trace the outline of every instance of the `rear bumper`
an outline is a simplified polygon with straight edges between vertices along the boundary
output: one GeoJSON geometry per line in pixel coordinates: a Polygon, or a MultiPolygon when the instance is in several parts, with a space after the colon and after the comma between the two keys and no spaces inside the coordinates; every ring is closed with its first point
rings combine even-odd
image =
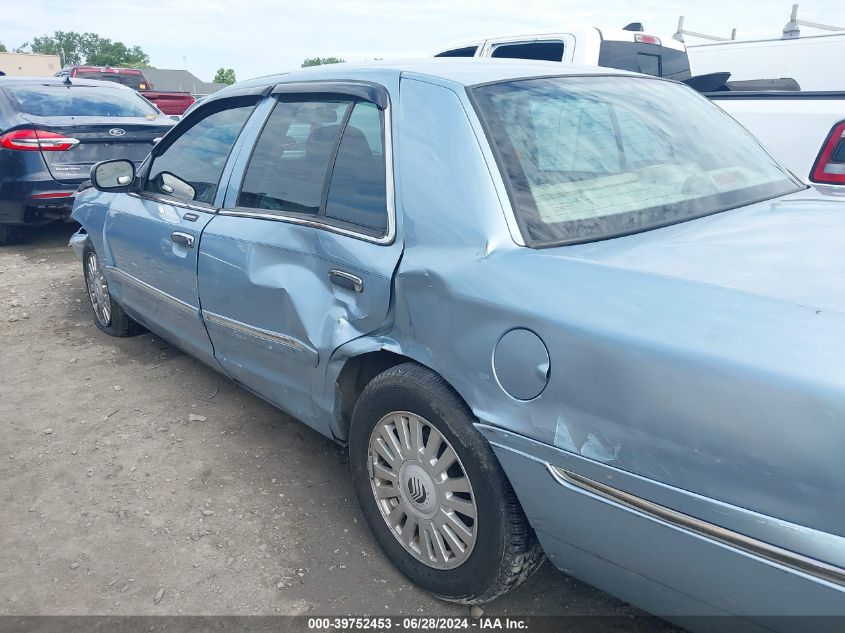
{"type": "MultiPolygon", "coordinates": [[[[648,506],[637,507],[598,493],[578,480],[560,476],[568,468],[574,471],[572,459],[563,451],[502,430],[480,425],[479,429],[488,438],[549,558],[558,568],[650,612],[676,621],[691,629],[706,629],[707,616],[740,616],[742,628],[762,626],[768,630],[839,631],[845,622],[845,584],[774,561],[751,550],[702,534],[668,516],[650,511],[648,506]]],[[[612,477],[600,482],[607,488],[617,483],[612,477]]]]}
{"type": "Polygon", "coordinates": [[[50,220],[67,219],[72,209],[76,192],[79,184],[72,182],[61,182],[54,179],[48,170],[40,153],[32,152],[15,152],[8,150],[0,150],[0,224],[38,224],[50,220]]]}
{"type": "Polygon", "coordinates": [[[75,185],[72,191],[66,196],[54,198],[42,198],[30,196],[21,200],[0,199],[0,224],[21,225],[31,224],[35,225],[55,220],[69,220],[74,202],[75,185]]]}

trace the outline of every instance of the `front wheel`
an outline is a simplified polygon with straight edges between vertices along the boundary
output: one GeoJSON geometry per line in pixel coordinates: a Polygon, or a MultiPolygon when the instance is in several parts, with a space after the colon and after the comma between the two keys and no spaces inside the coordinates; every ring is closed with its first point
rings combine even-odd
{"type": "Polygon", "coordinates": [[[486,602],[520,584],[541,564],[544,555],[507,479],[486,440],[473,427],[474,418],[463,400],[438,375],[419,365],[409,363],[392,367],[375,378],[365,389],[355,406],[350,432],[349,451],[353,481],[365,517],[385,553],[404,574],[423,589],[445,600],[472,604],[486,602]]]}
{"type": "Polygon", "coordinates": [[[96,326],[105,333],[117,337],[130,337],[143,331],[141,326],[124,312],[120,305],[115,302],[109,291],[108,283],[98,256],[90,244],[85,247],[83,255],[83,269],[86,287],[92,307],[96,326]]]}

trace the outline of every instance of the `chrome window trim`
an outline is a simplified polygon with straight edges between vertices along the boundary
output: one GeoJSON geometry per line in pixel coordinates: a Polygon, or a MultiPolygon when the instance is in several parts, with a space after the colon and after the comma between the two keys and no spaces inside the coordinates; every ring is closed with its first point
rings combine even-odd
{"type": "Polygon", "coordinates": [[[130,192],[126,195],[137,198],[156,202],[172,206],[210,214],[215,214],[219,211],[212,205],[199,204],[184,201],[178,198],[174,198],[163,195],[156,194],[151,192],[139,191],[141,192],[130,192]]]}
{"type": "MultiPolygon", "coordinates": [[[[314,219],[295,216],[282,212],[270,213],[243,207],[222,208],[217,211],[218,215],[269,220],[301,225],[323,230],[382,245],[390,245],[395,241],[397,229],[394,172],[394,159],[392,127],[392,105],[388,104],[383,110],[384,116],[384,145],[386,180],[387,230],[383,236],[375,236],[320,219],[325,216],[314,216],[314,219]]],[[[247,164],[240,176],[239,188],[241,186],[249,165],[247,164]]],[[[342,223],[347,226],[352,226],[347,223],[342,223]]],[[[253,145],[258,142],[260,135],[253,145]]]]}
{"type": "Polygon", "coordinates": [[[122,281],[136,288],[146,292],[162,302],[172,307],[182,311],[195,317],[199,317],[199,311],[198,307],[194,306],[175,297],[133,276],[118,268],[111,266],[105,266],[106,270],[117,278],[117,280],[122,281]]]}
{"type": "Polygon", "coordinates": [[[234,330],[238,332],[270,342],[280,344],[294,349],[312,354],[316,354],[317,352],[297,339],[280,333],[253,326],[224,316],[207,310],[202,310],[202,315],[203,319],[211,323],[234,330]]]}
{"type": "Polygon", "coordinates": [[[662,521],[684,530],[740,550],[746,553],[840,586],[845,586],[845,569],[785,549],[722,527],[631,494],[551,464],[546,464],[547,469],[556,482],[562,485],[595,495],[601,498],[645,514],[654,519],[662,521]]]}

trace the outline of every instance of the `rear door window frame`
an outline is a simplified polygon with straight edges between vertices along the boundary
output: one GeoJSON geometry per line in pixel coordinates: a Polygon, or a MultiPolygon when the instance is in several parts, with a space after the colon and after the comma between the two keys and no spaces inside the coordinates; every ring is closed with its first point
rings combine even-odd
{"type": "MultiPolygon", "coordinates": [[[[273,102],[258,130],[249,138],[239,152],[245,156],[240,156],[230,179],[226,201],[217,214],[247,218],[255,218],[308,226],[362,240],[385,245],[393,244],[396,237],[395,187],[393,174],[392,109],[389,94],[385,87],[371,82],[334,80],[281,83],[274,88],[267,100],[273,102]],[[387,229],[382,233],[365,227],[325,216],[323,205],[317,215],[305,214],[281,210],[264,210],[237,205],[252,156],[266,126],[270,120],[273,109],[281,96],[316,100],[333,96],[348,98],[352,103],[347,114],[351,114],[355,101],[369,101],[379,107],[381,121],[385,172],[385,195],[387,219],[387,229]]],[[[337,155],[335,151],[330,162],[324,188],[331,186],[331,175],[337,155]]],[[[342,142],[346,121],[337,142],[342,142]]]]}

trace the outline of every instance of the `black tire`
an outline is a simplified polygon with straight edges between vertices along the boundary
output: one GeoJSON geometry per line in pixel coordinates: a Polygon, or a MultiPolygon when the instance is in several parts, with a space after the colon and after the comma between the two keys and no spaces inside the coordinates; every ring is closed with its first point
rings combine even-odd
{"type": "Polygon", "coordinates": [[[517,586],[533,573],[546,558],[507,478],[486,440],[472,425],[476,420],[466,404],[442,378],[430,370],[414,363],[406,363],[391,368],[380,374],[367,385],[354,408],[349,439],[350,466],[354,484],[363,513],[380,546],[397,568],[419,587],[443,600],[468,604],[477,604],[487,602],[517,586]],[[475,544],[468,557],[460,566],[450,569],[439,569],[426,565],[408,552],[388,526],[376,502],[369,476],[369,441],[374,428],[385,415],[397,411],[406,411],[420,416],[452,445],[471,484],[477,508],[477,529],[475,544]]]}
{"type": "Polygon", "coordinates": [[[0,224],[0,246],[4,246],[14,244],[20,242],[22,238],[22,232],[19,227],[4,224],[0,224]]]}
{"type": "MultiPolygon", "coordinates": [[[[99,266],[99,258],[90,242],[85,247],[83,254],[83,271],[87,293],[89,297],[89,302],[92,307],[92,314],[95,324],[102,332],[115,337],[129,337],[137,335],[145,330],[142,326],[126,314],[119,304],[108,294],[108,301],[110,309],[109,319],[102,319],[97,312],[91,290],[88,261],[90,257],[95,257],[99,266]]],[[[103,283],[107,286],[107,281],[103,277],[103,283]]]]}

